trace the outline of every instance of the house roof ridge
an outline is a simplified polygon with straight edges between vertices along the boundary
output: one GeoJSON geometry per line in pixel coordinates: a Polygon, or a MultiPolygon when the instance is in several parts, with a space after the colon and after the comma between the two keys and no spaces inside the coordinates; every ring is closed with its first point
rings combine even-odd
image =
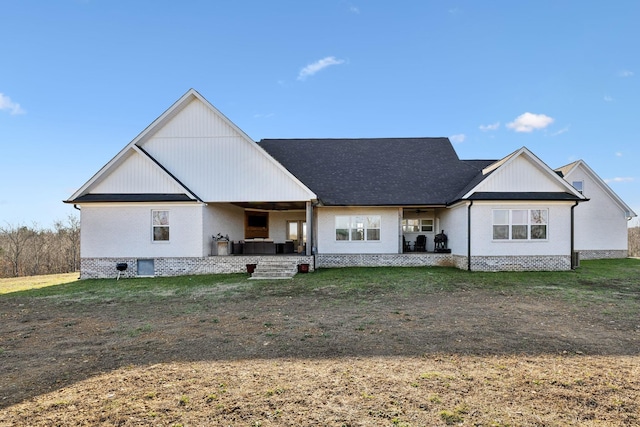
{"type": "Polygon", "coordinates": [[[448,137],[329,137],[325,138],[319,137],[315,137],[311,138],[263,138],[256,142],[260,143],[264,141],[365,141],[369,140],[373,141],[378,140],[389,140],[387,141],[396,140],[448,140],[448,137]]]}

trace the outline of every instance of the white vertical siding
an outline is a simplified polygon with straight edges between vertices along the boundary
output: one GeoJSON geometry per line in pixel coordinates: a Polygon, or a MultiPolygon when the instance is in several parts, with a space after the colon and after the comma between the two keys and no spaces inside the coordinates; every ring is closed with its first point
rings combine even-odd
{"type": "Polygon", "coordinates": [[[139,258],[154,257],[198,257],[203,256],[203,205],[199,204],[188,205],[182,204],[108,204],[93,205],[84,204],[81,208],[81,254],[82,258],[103,257],[135,257],[139,258]],[[151,210],[169,210],[170,242],[152,242],[151,210]]]}
{"type": "Polygon", "coordinates": [[[295,180],[254,142],[247,140],[245,136],[236,131],[227,121],[198,99],[194,99],[154,134],[143,143],[143,148],[168,169],[175,176],[201,198],[207,202],[268,201],[280,201],[311,200],[311,193],[295,180]]]}
{"type": "Polygon", "coordinates": [[[183,193],[186,191],[180,186],[167,174],[158,166],[149,159],[138,153],[133,150],[126,154],[124,159],[112,173],[106,175],[101,181],[96,184],[92,190],[93,193],[183,193]]]}
{"type": "Polygon", "coordinates": [[[511,162],[505,164],[495,171],[483,182],[478,187],[475,191],[484,192],[541,192],[560,191],[564,189],[558,180],[554,180],[547,170],[543,170],[536,164],[526,156],[522,155],[516,158],[511,162]]]}
{"type": "Polygon", "coordinates": [[[322,207],[316,209],[317,214],[318,242],[318,253],[323,254],[385,254],[396,253],[400,252],[401,229],[400,225],[401,213],[397,208],[344,208],[322,207]],[[335,241],[335,219],[336,215],[381,215],[381,241],[356,242],[350,241],[335,241]]]}
{"type": "Polygon", "coordinates": [[[578,205],[575,209],[575,250],[628,250],[628,224],[625,213],[604,189],[584,169],[577,167],[565,179],[570,183],[574,181],[584,181],[583,193],[589,200],[578,205]]]}

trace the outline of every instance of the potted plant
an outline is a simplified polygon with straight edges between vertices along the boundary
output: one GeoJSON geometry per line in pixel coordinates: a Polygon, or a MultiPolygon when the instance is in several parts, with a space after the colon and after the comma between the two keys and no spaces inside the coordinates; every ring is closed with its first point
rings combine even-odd
{"type": "Polygon", "coordinates": [[[307,263],[300,263],[302,264],[298,264],[298,272],[301,273],[308,273],[309,271],[309,264],[307,263]]]}

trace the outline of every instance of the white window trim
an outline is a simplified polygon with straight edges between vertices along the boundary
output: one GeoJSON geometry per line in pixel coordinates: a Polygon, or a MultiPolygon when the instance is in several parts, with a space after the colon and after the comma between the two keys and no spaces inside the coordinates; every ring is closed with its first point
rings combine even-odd
{"type": "Polygon", "coordinates": [[[584,180],[574,180],[573,182],[572,180],[572,185],[580,194],[584,194],[584,180]],[[580,187],[582,188],[578,189],[574,184],[576,183],[580,183],[580,187]]]}
{"type": "Polygon", "coordinates": [[[155,244],[166,244],[170,243],[171,239],[171,225],[170,227],[171,222],[169,214],[171,212],[167,209],[152,209],[151,212],[151,242],[155,244]],[[169,229],[169,239],[165,240],[155,240],[154,236],[155,234],[154,232],[156,227],[161,227],[169,229]],[[166,212],[167,216],[168,224],[166,225],[154,225],[154,212],[166,212]]]}
{"type": "Polygon", "coordinates": [[[434,233],[435,227],[435,218],[402,218],[402,230],[404,234],[427,233],[434,233]],[[432,230],[424,230],[423,227],[427,227],[430,226],[432,230]],[[408,224],[411,220],[412,224],[408,224]]]}
{"type": "Polygon", "coordinates": [[[435,228],[435,223],[434,219],[430,218],[423,218],[421,219],[420,220],[420,232],[429,233],[433,233],[435,228]],[[424,230],[423,227],[427,226],[430,225],[431,226],[431,230],[424,230]],[[429,224],[428,224],[429,221],[431,223],[429,224]],[[427,223],[426,225],[425,222],[427,222],[427,223]]]}
{"type": "Polygon", "coordinates": [[[382,215],[365,215],[336,215],[334,222],[334,238],[336,243],[377,243],[381,242],[382,238],[381,234],[382,224],[382,215]],[[374,228],[376,227],[368,228],[366,223],[363,224],[363,232],[364,240],[352,240],[352,231],[358,229],[353,227],[352,226],[356,217],[373,217],[377,218],[380,225],[380,227],[374,228]],[[338,218],[348,218],[349,228],[347,228],[348,232],[348,239],[341,240],[336,238],[336,231],[339,229],[343,229],[342,227],[338,227],[338,218]],[[369,230],[378,230],[379,239],[370,240],[367,238],[368,233],[366,232],[369,230]]]}
{"type": "Polygon", "coordinates": [[[492,217],[491,226],[491,232],[492,242],[501,243],[521,243],[544,242],[548,242],[549,238],[549,208],[494,208],[491,213],[492,217]],[[532,224],[531,219],[531,211],[546,211],[546,223],[540,225],[546,225],[546,237],[543,239],[531,239],[531,229],[532,225],[538,225],[536,224],[532,224]],[[516,239],[512,238],[512,225],[526,225],[524,224],[514,224],[512,218],[513,211],[523,211],[527,211],[527,239],[516,239]],[[508,233],[509,237],[506,239],[498,239],[494,238],[494,227],[497,225],[508,225],[508,233]],[[508,211],[509,217],[508,224],[494,224],[494,211],[508,211]]]}

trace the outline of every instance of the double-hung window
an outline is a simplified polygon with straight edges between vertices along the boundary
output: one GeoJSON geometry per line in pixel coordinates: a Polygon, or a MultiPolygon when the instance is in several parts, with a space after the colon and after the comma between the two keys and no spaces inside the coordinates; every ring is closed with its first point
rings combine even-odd
{"type": "Polygon", "coordinates": [[[152,210],[152,240],[155,242],[169,242],[169,211],[165,210],[152,210]]]}
{"type": "Polygon", "coordinates": [[[497,209],[493,211],[493,240],[544,240],[548,238],[548,209],[497,209]]]}
{"type": "Polygon", "coordinates": [[[339,241],[380,241],[380,236],[381,216],[377,215],[358,215],[356,216],[336,216],[335,220],[336,240],[339,241]]]}

